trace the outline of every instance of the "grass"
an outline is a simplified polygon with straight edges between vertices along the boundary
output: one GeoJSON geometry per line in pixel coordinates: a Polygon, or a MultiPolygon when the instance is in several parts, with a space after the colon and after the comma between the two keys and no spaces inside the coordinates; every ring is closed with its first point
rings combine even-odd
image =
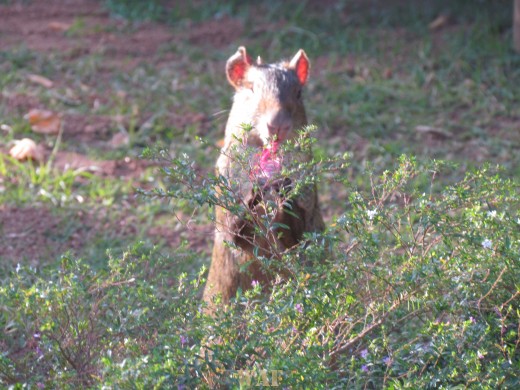
{"type": "MultiPolygon", "coordinates": [[[[83,138],[65,133],[58,151],[77,152],[97,161],[137,159],[146,147],[165,147],[174,158],[186,153],[199,173],[211,173],[218,154],[217,140],[221,139],[233,92],[224,77],[224,63],[239,45],[245,44],[254,57],[259,54],[268,62],[290,57],[302,46],[312,61],[311,79],[304,93],[310,122],[318,126],[316,156],[332,156],[350,152],[349,165],[340,180],[348,181],[362,194],[373,190],[367,172],[377,176],[398,166],[401,154],[414,155],[422,164],[433,159],[446,160],[455,168],[440,171],[432,188],[439,195],[444,187],[462,180],[467,173],[485,164],[501,166],[500,177],[517,181],[520,173],[520,56],[511,50],[511,1],[335,1],[325,7],[314,1],[294,2],[192,2],[182,5],[159,1],[108,0],[99,3],[115,17],[105,26],[98,22],[92,27],[86,16],[75,16],[71,28],[58,37],[69,43],[98,36],[121,38],[160,24],[170,36],[152,54],[94,48],[83,53],[75,44],[60,50],[35,50],[25,43],[0,49],[0,125],[0,148],[4,152],[12,140],[29,136],[50,149],[56,144],[53,136],[35,134],[23,118],[32,102],[68,116],[71,129],[79,116],[88,116],[94,125],[103,117],[123,119],[109,121],[102,132],[83,138]],[[51,90],[27,80],[28,74],[38,74],[56,82],[51,90]],[[448,24],[433,32],[427,25],[442,13],[449,16],[448,24]],[[129,135],[129,143],[111,147],[108,141],[120,131],[129,135]],[[204,24],[216,22],[223,30],[203,34],[204,24]],[[230,32],[224,28],[232,20],[244,27],[230,32]],[[212,41],[219,33],[227,42],[212,41]],[[421,126],[436,130],[427,132],[418,131],[421,126]],[[194,31],[200,31],[204,39],[196,39],[194,31]]],[[[151,271],[166,288],[158,293],[168,295],[168,288],[180,285],[176,275],[185,272],[196,279],[201,266],[209,263],[211,240],[196,241],[202,233],[188,229],[189,225],[211,226],[210,207],[195,208],[186,198],[169,203],[157,198],[139,196],[136,189],[168,188],[168,180],[154,167],[145,166],[134,175],[110,174],[105,176],[80,170],[62,171],[52,164],[19,163],[0,153],[0,215],[8,208],[49,209],[61,224],[35,233],[48,237],[40,253],[0,259],[12,272],[18,263],[36,266],[35,272],[60,268],[63,261],[51,246],[65,247],[79,234],[79,244],[65,257],[81,257],[88,268],[107,271],[114,290],[123,279],[108,263],[120,260],[133,244],[140,242],[130,257],[142,260],[147,249],[161,258],[161,266],[151,271]],[[179,236],[149,233],[160,230],[179,232],[179,236]],[[87,220],[75,219],[79,214],[88,216],[87,220]]],[[[352,189],[334,181],[334,175],[325,175],[319,190],[328,226],[337,225],[347,208],[356,204],[349,196],[352,189]]],[[[172,316],[171,309],[156,303],[144,283],[135,294],[172,316]]],[[[430,182],[424,178],[413,190],[427,190],[430,182]]],[[[373,344],[369,349],[375,356],[382,353],[383,346],[373,344]]],[[[3,284],[8,283],[8,269],[0,275],[3,284]]],[[[141,324],[130,330],[133,335],[141,331],[141,324]]],[[[107,360],[106,372],[117,369],[107,360]]],[[[139,366],[136,352],[130,363],[139,366]]],[[[384,236],[381,242],[396,244],[384,236]]],[[[124,346],[113,344],[114,351],[124,346]]]]}
{"type": "MultiPolygon", "coordinates": [[[[274,1],[261,4],[215,2],[201,12],[197,4],[170,8],[168,13],[158,12],[164,6],[162,2],[150,2],[143,8],[131,2],[114,0],[103,3],[110,11],[131,19],[138,16],[167,23],[174,36],[185,31],[185,22],[201,23],[225,16],[238,19],[247,28],[226,47],[214,48],[206,44],[192,45],[182,41],[164,42],[151,62],[142,57],[136,67],[124,73],[108,61],[112,54],[100,51],[70,57],[74,51],[40,53],[23,46],[2,50],[1,84],[4,96],[20,95],[33,97],[47,108],[61,113],[124,117],[130,144],[114,149],[65,138],[61,149],[84,153],[95,159],[112,159],[126,156],[137,157],[145,146],[157,143],[168,146],[173,153],[187,152],[203,170],[210,171],[218,151],[211,146],[220,138],[230,104],[231,91],[224,78],[222,64],[239,44],[246,44],[253,54],[262,54],[268,61],[288,57],[300,46],[306,49],[313,64],[311,80],[305,93],[310,120],[318,126],[319,153],[330,155],[348,150],[352,152],[352,179],[369,163],[377,170],[383,170],[403,153],[429,158],[445,159],[458,163],[460,167],[445,181],[453,182],[469,168],[485,161],[501,164],[507,176],[514,177],[520,173],[518,119],[520,115],[519,102],[520,57],[511,51],[510,15],[504,2],[481,1],[477,12],[470,1],[408,3],[382,6],[379,2],[338,2],[318,12],[312,2],[299,3],[297,7],[274,1]],[[38,74],[61,82],[54,90],[47,90],[26,80],[28,73],[38,74]],[[429,31],[428,24],[441,13],[451,16],[448,26],[436,32],[429,31]],[[451,135],[438,141],[435,136],[417,132],[417,126],[432,126],[451,135]],[[204,123],[186,121],[184,113],[202,114],[204,123]],[[209,141],[205,147],[194,141],[199,135],[209,141]],[[170,52],[176,57],[166,65],[161,62],[170,52]],[[280,28],[267,28],[271,22],[280,24],[280,28]],[[68,93],[78,104],[69,104],[68,93]]],[[[79,195],[86,199],[82,207],[98,204],[111,206],[132,195],[135,186],[116,178],[105,180],[95,176],[13,164],[17,168],[3,169],[4,181],[16,176],[21,178],[15,185],[6,185],[2,197],[6,202],[31,204],[70,198],[79,195]],[[42,197],[40,189],[49,194],[49,198],[42,197]]],[[[23,119],[23,108],[8,108],[4,101],[0,106],[2,121],[13,129],[1,134],[4,142],[31,135],[44,144],[52,145],[52,137],[34,135],[23,119]]],[[[80,38],[93,32],[82,16],[77,16],[68,37],[80,38]]],[[[131,23],[106,30],[112,34],[125,34],[140,27],[131,23]]],[[[151,171],[143,179],[147,186],[160,178],[151,171]]],[[[119,131],[117,124],[111,123],[105,141],[119,131]]],[[[326,211],[331,215],[338,211],[332,204],[326,211]]],[[[329,188],[322,191],[326,206],[329,188]]],[[[147,218],[148,224],[153,225],[153,218],[147,218]]]]}
{"type": "MultiPolygon", "coordinates": [[[[191,19],[196,23],[226,15],[237,18],[245,25],[261,26],[270,22],[284,23],[281,28],[264,30],[260,35],[253,29],[246,29],[227,50],[176,43],[172,45],[165,42],[155,61],[173,50],[178,60],[159,68],[145,61],[129,72],[119,73],[117,67],[105,63],[110,53],[92,53],[69,60],[69,54],[54,52],[44,54],[22,47],[2,51],[2,85],[4,94],[26,94],[37,97],[46,107],[62,112],[88,114],[93,112],[88,96],[107,99],[93,110],[98,115],[123,115],[129,119],[130,145],[114,151],[92,148],[75,140],[65,141],[64,147],[86,153],[95,158],[112,158],[125,155],[138,156],[141,148],[155,142],[168,143],[189,153],[204,169],[210,169],[216,157],[215,150],[209,153],[193,143],[195,136],[217,139],[221,137],[226,114],[212,115],[229,108],[231,92],[224,79],[221,65],[239,43],[247,44],[252,52],[262,54],[269,60],[290,56],[297,47],[304,47],[314,61],[312,77],[306,95],[310,120],[319,126],[319,146],[328,154],[349,150],[353,151],[353,167],[356,172],[369,162],[382,169],[403,152],[429,158],[445,158],[460,163],[460,172],[485,160],[503,164],[509,176],[519,174],[518,148],[520,141],[517,129],[507,127],[507,118],[518,118],[519,89],[514,88],[520,77],[519,57],[510,51],[509,13],[503,2],[482,1],[476,14],[472,2],[429,2],[382,6],[376,1],[368,3],[337,3],[321,12],[309,10],[310,3],[302,3],[296,8],[275,1],[256,6],[236,3],[216,3],[200,12],[197,6],[187,6],[182,10],[175,8],[160,20],[170,24],[174,35],[184,30],[182,20],[191,19]],[[64,85],[56,91],[64,97],[67,88],[72,89],[80,104],[72,107],[56,97],[55,93],[32,84],[23,77],[29,72],[64,81],[64,85]],[[201,130],[197,125],[177,126],[167,122],[168,113],[203,113],[211,122],[201,130]],[[420,125],[438,127],[453,134],[448,140],[430,143],[414,129],[420,125]],[[430,32],[426,26],[441,12],[447,12],[454,22],[444,31],[430,32]],[[151,118],[147,128],[136,130],[136,117],[132,112],[151,118]],[[100,81],[99,72],[112,75],[100,81]],[[363,150],[356,150],[355,144],[366,145],[363,150]],[[383,77],[388,69],[392,77],[383,77]],[[331,138],[340,142],[326,143],[331,138]]],[[[151,2],[143,9],[128,1],[107,1],[107,9],[132,19],[130,11],[153,20],[158,17],[162,2],[151,2]]],[[[0,107],[4,122],[13,127],[13,133],[4,134],[4,140],[30,135],[31,131],[21,117],[22,112],[0,107]]],[[[105,196],[103,186],[107,191],[108,204],[118,201],[107,187],[93,176],[77,190],[96,202],[105,196]]],[[[42,200],[24,189],[32,180],[24,180],[20,186],[5,193],[5,197],[29,202],[42,200]]],[[[80,37],[88,32],[83,19],[79,17],[74,20],[72,33],[80,37]]],[[[56,182],[70,183],[71,174],[49,173],[56,182]]],[[[125,34],[127,27],[113,33],[125,34]]],[[[44,142],[52,142],[45,137],[37,137],[44,142]]],[[[113,134],[118,130],[113,126],[109,132],[113,134]]],[[[19,166],[21,172],[32,169],[19,166]]],[[[70,188],[62,192],[69,196],[70,188]]]]}

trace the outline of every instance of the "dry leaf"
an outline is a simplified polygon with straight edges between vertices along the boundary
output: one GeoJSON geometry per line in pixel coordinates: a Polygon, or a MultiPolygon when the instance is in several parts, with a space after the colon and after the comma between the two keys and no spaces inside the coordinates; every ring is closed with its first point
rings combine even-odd
{"type": "Polygon", "coordinates": [[[50,22],[48,25],[49,29],[56,31],[61,31],[63,32],[68,30],[71,26],[71,24],[62,22],[54,21],[55,22],[50,22]]]}
{"type": "Polygon", "coordinates": [[[9,150],[9,154],[14,158],[20,161],[31,160],[41,162],[43,159],[43,151],[41,147],[37,145],[34,141],[28,138],[23,138],[25,139],[15,141],[15,145],[9,150]]]}
{"type": "Polygon", "coordinates": [[[32,82],[43,86],[46,88],[52,88],[53,86],[53,82],[47,78],[39,75],[34,74],[30,74],[26,77],[32,82]]]}
{"type": "Polygon", "coordinates": [[[121,132],[117,132],[112,138],[109,142],[112,147],[116,148],[130,144],[129,143],[129,138],[128,134],[121,132]]]}
{"type": "Polygon", "coordinates": [[[385,68],[383,72],[383,77],[386,79],[391,79],[393,75],[393,72],[391,68],[385,68]]]}
{"type": "Polygon", "coordinates": [[[447,25],[449,19],[447,15],[443,14],[441,14],[429,24],[429,29],[433,31],[436,30],[440,29],[446,25],[447,25]]]}
{"type": "Polygon", "coordinates": [[[442,139],[445,139],[453,137],[453,134],[449,131],[434,127],[425,125],[419,125],[415,127],[415,130],[420,133],[427,134],[431,134],[438,137],[442,139]]]}
{"type": "Polygon", "coordinates": [[[11,133],[13,131],[12,127],[6,124],[1,124],[0,126],[0,130],[2,130],[8,133],[11,133]]]}
{"type": "Polygon", "coordinates": [[[124,125],[126,121],[125,115],[117,114],[112,117],[115,122],[120,125],[124,125]]]}
{"type": "Polygon", "coordinates": [[[61,119],[59,115],[51,111],[38,109],[32,109],[24,116],[29,122],[33,131],[38,133],[45,134],[56,134],[59,132],[61,124],[61,119]]]}

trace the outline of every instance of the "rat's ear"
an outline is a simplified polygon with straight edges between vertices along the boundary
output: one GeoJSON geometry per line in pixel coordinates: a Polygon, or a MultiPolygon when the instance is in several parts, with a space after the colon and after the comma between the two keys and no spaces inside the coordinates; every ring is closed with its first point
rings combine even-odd
{"type": "Polygon", "coordinates": [[[233,87],[237,88],[243,85],[244,78],[246,73],[252,62],[250,57],[247,54],[245,47],[241,46],[234,55],[229,58],[226,64],[226,73],[228,80],[233,87]]]}
{"type": "Polygon", "coordinates": [[[306,54],[302,48],[297,53],[291,60],[289,64],[289,68],[295,71],[299,81],[301,85],[304,85],[307,81],[309,75],[310,69],[310,63],[306,54]]]}

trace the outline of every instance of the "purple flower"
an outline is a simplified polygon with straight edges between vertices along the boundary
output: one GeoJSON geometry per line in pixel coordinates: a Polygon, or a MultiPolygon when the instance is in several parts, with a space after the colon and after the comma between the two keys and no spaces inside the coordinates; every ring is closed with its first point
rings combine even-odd
{"type": "Polygon", "coordinates": [[[367,366],[366,365],[362,365],[361,367],[362,371],[367,372],[365,373],[369,372],[369,370],[367,366]]]}
{"type": "Polygon", "coordinates": [[[37,384],[37,388],[40,389],[44,389],[45,387],[45,385],[43,383],[39,382],[37,384]]]}
{"type": "Polygon", "coordinates": [[[186,390],[186,385],[184,384],[178,384],[177,389],[180,390],[186,390]]]}
{"type": "Polygon", "coordinates": [[[187,342],[188,341],[187,337],[186,337],[183,335],[181,335],[180,338],[181,346],[184,346],[187,342]]]}
{"type": "Polygon", "coordinates": [[[259,282],[257,280],[253,280],[251,283],[252,287],[255,288],[259,285],[259,282]]]}
{"type": "Polygon", "coordinates": [[[303,305],[299,303],[298,302],[295,306],[295,310],[300,314],[303,314],[303,305]]]}
{"type": "Polygon", "coordinates": [[[476,321],[474,317],[470,316],[469,319],[471,323],[476,323],[476,321]]]}
{"type": "Polygon", "coordinates": [[[492,249],[493,245],[492,241],[486,238],[482,242],[482,247],[486,249],[492,249]]]}
{"type": "Polygon", "coordinates": [[[363,349],[365,350],[362,350],[360,354],[362,358],[366,360],[367,357],[369,353],[367,349],[363,349]]]}
{"type": "Polygon", "coordinates": [[[388,355],[387,357],[383,358],[383,362],[387,365],[389,365],[391,363],[391,359],[388,355]]]}

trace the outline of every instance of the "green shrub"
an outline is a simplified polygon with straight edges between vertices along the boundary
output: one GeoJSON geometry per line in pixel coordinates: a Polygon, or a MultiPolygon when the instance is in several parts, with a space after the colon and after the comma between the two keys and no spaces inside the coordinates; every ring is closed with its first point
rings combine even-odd
{"type": "MultiPolygon", "coordinates": [[[[357,188],[347,180],[348,161],[345,156],[286,167],[292,174],[312,170],[312,175],[301,175],[311,182],[321,176],[322,186],[331,185],[345,197],[344,213],[335,217],[323,234],[308,235],[306,244],[279,256],[294,278],[275,283],[269,296],[261,292],[260,286],[239,293],[232,304],[213,318],[205,315],[198,296],[203,285],[204,269],[197,275],[173,275],[171,264],[195,256],[185,247],[170,258],[137,245],[120,258],[110,258],[106,270],[94,270],[83,262],[64,255],[59,270],[16,269],[0,286],[1,326],[0,384],[13,387],[66,388],[77,386],[88,388],[243,388],[274,385],[290,388],[517,388],[520,363],[518,327],[519,319],[520,196],[517,181],[501,178],[500,171],[487,166],[469,173],[454,185],[440,185],[437,180],[452,167],[437,161],[425,163],[405,156],[385,172],[360,172],[360,180],[368,189],[357,188]],[[298,260],[305,255],[305,265],[298,260]]],[[[193,206],[223,204],[236,213],[244,210],[231,208],[229,185],[223,178],[201,173],[186,154],[171,158],[164,152],[156,156],[170,162],[164,172],[169,186],[152,194],[193,206]],[[215,197],[217,189],[225,196],[215,197]]],[[[313,142],[304,132],[295,146],[313,142]]],[[[274,260],[262,259],[268,265],[274,260]]]]}

